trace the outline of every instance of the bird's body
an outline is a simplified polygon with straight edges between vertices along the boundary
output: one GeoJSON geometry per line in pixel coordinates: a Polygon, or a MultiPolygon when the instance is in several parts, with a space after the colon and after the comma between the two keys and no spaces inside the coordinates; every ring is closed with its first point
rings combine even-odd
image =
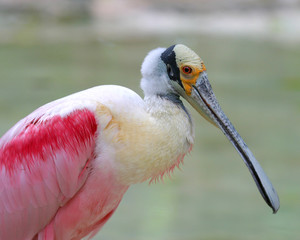
{"type": "MultiPolygon", "coordinates": [[[[193,124],[190,115],[179,98],[181,94],[197,109],[192,99],[197,78],[206,79],[205,68],[201,59],[195,53],[189,55],[189,49],[182,45],[177,45],[176,64],[172,48],[153,50],[146,59],[142,67],[143,78],[141,84],[145,94],[144,99],[129,89],[112,85],[95,87],[52,102],[41,107],[20,121],[0,139],[0,240],[57,239],[79,239],[96,234],[114,212],[126,191],[131,184],[160,178],[171,171],[182,162],[185,154],[191,150],[194,140],[193,124]],[[182,83],[178,79],[176,65],[187,62],[195,71],[195,76],[187,72],[181,73],[182,83]],[[187,55],[187,60],[179,57],[187,55]],[[186,91],[182,92],[181,87],[186,91]]],[[[259,172],[254,178],[262,181],[256,182],[267,203],[273,207],[273,195],[269,198],[271,188],[258,164],[253,160],[249,149],[240,142],[239,138],[230,132],[225,132],[232,137],[233,145],[242,145],[242,150],[237,148],[245,159],[250,154],[251,170],[259,172]]],[[[217,114],[209,112],[200,112],[206,118],[223,128],[217,114]]],[[[231,130],[228,125],[225,118],[225,128],[231,130]]],[[[208,103],[209,110],[215,103],[208,103]]]]}
{"type": "Polygon", "coordinates": [[[145,101],[138,95],[127,88],[116,86],[99,86],[50,103],[38,109],[17,124],[1,138],[0,147],[2,173],[0,177],[2,183],[11,183],[1,185],[0,206],[1,212],[0,219],[1,239],[30,239],[37,233],[41,236],[55,236],[55,239],[80,239],[91,231],[97,231],[107,221],[118,205],[123,195],[131,184],[144,181],[150,178],[156,179],[171,170],[182,161],[184,155],[190,148],[193,141],[193,135],[188,116],[182,108],[161,97],[155,97],[145,101]]]}

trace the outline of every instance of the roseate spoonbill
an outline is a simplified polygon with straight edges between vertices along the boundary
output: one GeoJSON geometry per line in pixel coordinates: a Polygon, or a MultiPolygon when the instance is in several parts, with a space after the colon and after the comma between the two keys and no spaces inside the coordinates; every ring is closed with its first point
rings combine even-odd
{"type": "Polygon", "coordinates": [[[219,106],[207,78],[206,68],[199,56],[186,46],[178,44],[165,49],[159,48],[151,51],[145,59],[141,69],[142,75],[141,86],[145,95],[144,100],[131,90],[118,86],[98,86],[52,102],[41,107],[20,121],[5,134],[0,140],[0,240],[35,239],[80,239],[86,236],[93,237],[115,211],[123,195],[131,184],[159,178],[179,165],[187,152],[191,150],[194,139],[193,122],[189,113],[179,98],[183,96],[205,119],[221,129],[239,153],[250,171],[261,194],[274,213],[279,209],[279,200],[276,192],[261,167],[219,106]]]}

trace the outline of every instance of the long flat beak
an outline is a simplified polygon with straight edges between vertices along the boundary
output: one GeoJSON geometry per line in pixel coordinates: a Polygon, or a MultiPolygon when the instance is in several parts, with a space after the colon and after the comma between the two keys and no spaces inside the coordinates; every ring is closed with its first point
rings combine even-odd
{"type": "Polygon", "coordinates": [[[192,92],[190,96],[187,95],[183,96],[203,117],[221,129],[222,131],[239,153],[244,161],[250,172],[262,196],[267,204],[273,209],[273,213],[277,212],[280,206],[280,204],[278,196],[270,181],[266,175],[262,168],[250,150],[220,107],[215,96],[213,92],[210,84],[207,77],[207,73],[205,71],[200,74],[196,84],[191,87],[193,87],[192,92]]]}

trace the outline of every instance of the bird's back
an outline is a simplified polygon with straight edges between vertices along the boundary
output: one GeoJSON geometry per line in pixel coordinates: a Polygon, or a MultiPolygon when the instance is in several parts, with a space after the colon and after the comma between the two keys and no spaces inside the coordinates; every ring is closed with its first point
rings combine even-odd
{"type": "Polygon", "coordinates": [[[134,98],[138,100],[137,95],[124,88],[103,86],[90,89],[53,102],[41,107],[20,121],[5,134],[0,140],[0,239],[30,239],[37,235],[41,239],[52,239],[55,235],[57,239],[79,239],[91,232],[95,231],[104,224],[117,206],[128,187],[115,183],[110,169],[110,157],[100,153],[101,149],[95,150],[97,139],[101,133],[101,128],[98,117],[95,113],[98,105],[106,101],[111,105],[112,92],[118,92],[120,99],[122,94],[129,98],[134,98]],[[96,160],[101,163],[101,167],[93,165],[96,160]],[[112,194],[113,189],[116,193],[112,194]]]}

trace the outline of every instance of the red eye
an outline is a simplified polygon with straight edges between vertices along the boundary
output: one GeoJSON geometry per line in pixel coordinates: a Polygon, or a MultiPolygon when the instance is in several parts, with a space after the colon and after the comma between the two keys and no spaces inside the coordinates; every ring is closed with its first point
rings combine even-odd
{"type": "Polygon", "coordinates": [[[188,66],[183,66],[182,69],[183,73],[188,74],[192,73],[192,68],[188,66]]]}

